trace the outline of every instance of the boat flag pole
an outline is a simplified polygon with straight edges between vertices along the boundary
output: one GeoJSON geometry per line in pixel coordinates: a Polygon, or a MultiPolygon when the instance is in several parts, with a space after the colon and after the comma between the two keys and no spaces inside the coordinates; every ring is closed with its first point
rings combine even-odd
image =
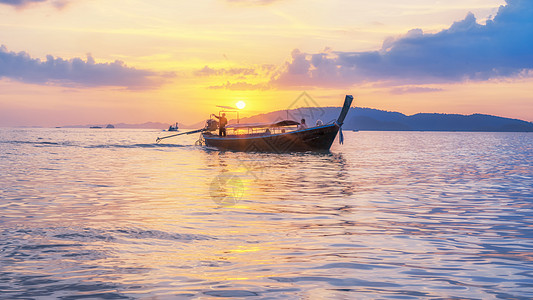
{"type": "Polygon", "coordinates": [[[162,140],[168,138],[177,136],[182,135],[186,135],[200,132],[205,131],[205,128],[201,128],[203,129],[200,129],[192,131],[180,133],[164,137],[159,137],[156,139],[156,143],[158,143],[162,140]]]}

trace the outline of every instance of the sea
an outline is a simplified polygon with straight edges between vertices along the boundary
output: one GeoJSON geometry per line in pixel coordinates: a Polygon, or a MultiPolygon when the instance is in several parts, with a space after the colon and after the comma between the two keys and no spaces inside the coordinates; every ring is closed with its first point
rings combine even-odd
{"type": "Polygon", "coordinates": [[[533,299],[533,133],[431,132],[344,132],[344,144],[335,143],[328,153],[259,153],[223,152],[196,145],[198,134],[179,136],[155,143],[155,139],[172,133],[156,130],[120,129],[0,128],[0,299],[211,299],[232,298],[255,299],[533,299]]]}

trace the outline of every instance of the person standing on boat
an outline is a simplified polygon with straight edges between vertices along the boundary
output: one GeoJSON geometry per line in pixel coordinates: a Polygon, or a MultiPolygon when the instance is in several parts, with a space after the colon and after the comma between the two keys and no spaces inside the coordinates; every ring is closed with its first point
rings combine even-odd
{"type": "Polygon", "coordinates": [[[305,119],[301,119],[300,125],[298,125],[298,130],[306,129],[308,128],[306,124],[306,120],[305,119]]]}
{"type": "Polygon", "coordinates": [[[227,125],[228,121],[226,117],[225,118],[225,113],[221,113],[223,114],[219,117],[214,114],[211,115],[218,119],[219,119],[219,136],[226,136],[226,130],[225,126],[227,125]]]}

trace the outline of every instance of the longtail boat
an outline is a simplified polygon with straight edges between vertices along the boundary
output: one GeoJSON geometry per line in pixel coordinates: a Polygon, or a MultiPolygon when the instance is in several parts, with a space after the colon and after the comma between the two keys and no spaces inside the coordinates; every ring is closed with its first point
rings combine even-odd
{"type": "Polygon", "coordinates": [[[337,120],[332,121],[327,124],[319,124],[315,127],[303,128],[299,122],[288,120],[283,120],[278,122],[265,124],[235,124],[226,126],[226,131],[231,134],[224,136],[219,136],[217,130],[217,122],[211,119],[207,121],[206,127],[202,130],[200,143],[210,147],[222,150],[254,152],[275,152],[279,153],[288,152],[321,151],[328,151],[340,129],[340,141],[342,144],[342,132],[341,128],[351,105],[353,100],[353,96],[346,95],[343,107],[337,120]]]}

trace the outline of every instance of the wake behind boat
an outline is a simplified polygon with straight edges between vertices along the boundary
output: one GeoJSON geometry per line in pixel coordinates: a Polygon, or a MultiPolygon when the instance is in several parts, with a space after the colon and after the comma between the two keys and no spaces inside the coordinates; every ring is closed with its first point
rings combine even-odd
{"type": "MultiPolygon", "coordinates": [[[[181,134],[188,134],[201,132],[199,144],[222,150],[253,152],[278,152],[328,151],[342,126],[353,100],[353,96],[347,95],[338,119],[325,124],[318,124],[314,127],[306,128],[299,122],[291,120],[284,120],[273,123],[235,124],[221,127],[217,121],[213,119],[207,120],[205,128],[181,134]],[[232,133],[226,135],[225,132],[232,133]]],[[[216,116],[220,121],[225,122],[224,116],[216,116]]],[[[342,130],[340,140],[342,143],[342,130]]],[[[159,138],[158,141],[164,138],[159,138]]]]}

